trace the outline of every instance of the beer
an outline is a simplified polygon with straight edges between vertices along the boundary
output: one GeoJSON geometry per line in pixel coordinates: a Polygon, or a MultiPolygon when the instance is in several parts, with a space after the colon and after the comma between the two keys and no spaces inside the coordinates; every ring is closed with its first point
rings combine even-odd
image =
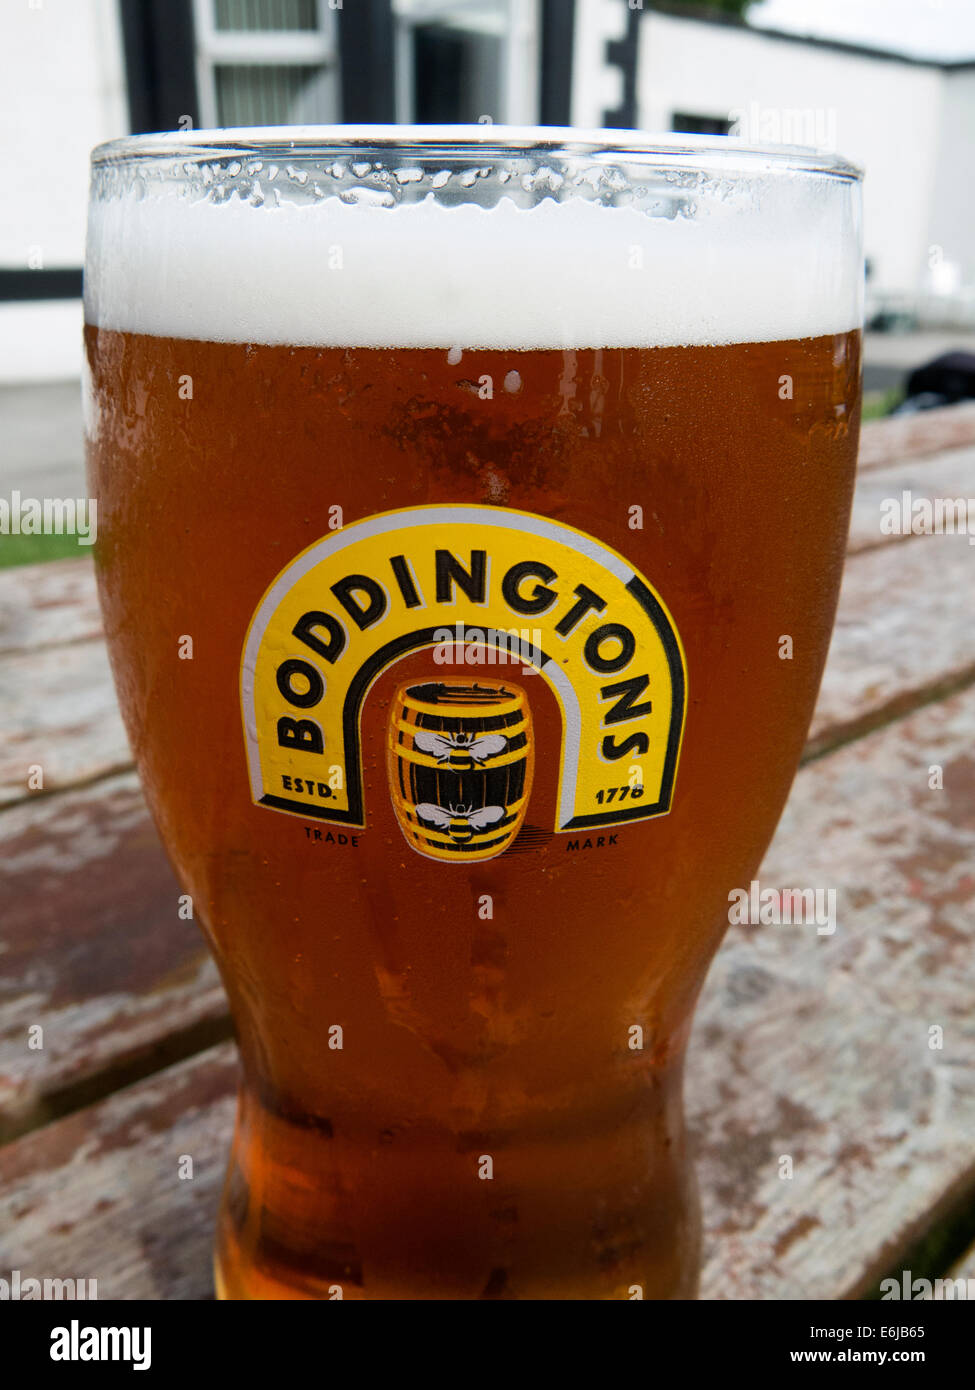
{"type": "MultiPolygon", "coordinates": [[[[635,172],[632,155],[498,146],[374,143],[367,155],[326,132],[291,163],[334,172],[316,202],[296,177],[276,205],[242,197],[272,156],[249,136],[260,172],[247,176],[247,156],[186,136],[178,158],[142,139],[96,163],[86,316],[90,480],[99,502],[99,583],[119,696],[151,810],[217,959],[233,1011],[243,1066],[238,1118],[218,1231],[217,1286],[222,1298],[657,1298],[694,1296],[699,1256],[697,1200],[683,1128],[680,1076],[694,1001],[727,922],[729,891],[753,877],[783,806],[809,724],[835,611],[856,458],[860,365],[856,179],[846,166],[748,170],[741,207],[700,179],[683,217],[577,195],[472,201],[511,167],[623,170],[632,187],[659,179],[666,151],[635,172]],[[131,198],[131,162],[201,186],[184,204],[164,184],[131,198]],[[346,196],[379,171],[394,172],[389,204],[346,196]],[[474,163],[491,170],[481,185],[459,182],[474,163]]],[[[704,155],[670,155],[689,178],[704,155]]]]}

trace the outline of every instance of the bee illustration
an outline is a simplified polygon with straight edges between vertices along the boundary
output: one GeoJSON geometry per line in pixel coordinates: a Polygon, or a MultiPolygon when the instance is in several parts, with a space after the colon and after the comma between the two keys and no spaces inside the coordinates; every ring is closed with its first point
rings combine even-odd
{"type": "Polygon", "coordinates": [[[437,733],[426,730],[420,730],[414,734],[414,747],[420,751],[436,756],[439,764],[447,763],[454,768],[468,770],[503,751],[507,746],[508,739],[503,735],[493,733],[481,736],[474,733],[437,733]]]}
{"type": "Polygon", "coordinates": [[[489,806],[477,809],[461,804],[445,808],[429,803],[421,803],[416,806],[416,814],[424,820],[431,822],[439,829],[447,831],[455,842],[463,844],[470,842],[475,832],[484,829],[502,819],[505,814],[504,808],[499,806],[489,806]]]}

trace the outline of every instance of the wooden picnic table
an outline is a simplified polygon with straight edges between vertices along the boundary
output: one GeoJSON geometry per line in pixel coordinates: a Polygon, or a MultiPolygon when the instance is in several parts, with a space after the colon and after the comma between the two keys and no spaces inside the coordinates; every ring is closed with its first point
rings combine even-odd
{"type": "MultiPolygon", "coordinates": [[[[883,497],[963,497],[975,493],[975,406],[866,426],[839,619],[804,764],[760,874],[763,886],[829,884],[837,889],[838,927],[833,936],[765,927],[732,927],[712,969],[698,1011],[689,1061],[687,1098],[707,1229],[701,1297],[713,1299],[857,1298],[890,1273],[975,1278],[975,549],[965,536],[884,536],[878,523],[883,497]],[[793,1178],[780,1177],[782,1155],[793,1158],[793,1178]],[[933,1027],[944,1030],[941,1049],[930,1047],[933,1027]]],[[[97,1278],[99,1298],[210,1298],[212,1229],[232,1127],[236,1066],[225,996],[197,928],[177,915],[178,888],[144,805],[112,691],[89,558],[0,572],[0,856],[4,882],[0,944],[0,1274],[97,1278]],[[43,767],[43,788],[27,790],[30,765],[43,767]],[[179,1159],[193,1156],[193,1179],[179,1177],[179,1159]],[[33,1026],[43,1027],[43,1049],[29,1046],[33,1026]]]]}

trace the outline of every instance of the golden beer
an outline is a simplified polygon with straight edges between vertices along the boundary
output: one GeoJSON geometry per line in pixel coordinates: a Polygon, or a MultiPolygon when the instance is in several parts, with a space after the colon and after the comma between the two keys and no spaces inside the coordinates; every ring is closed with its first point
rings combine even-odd
{"type": "Polygon", "coordinates": [[[88,459],[99,515],[98,579],[119,697],[151,810],[218,962],[234,1014],[242,1065],[239,1111],[218,1230],[218,1289],[223,1298],[400,1299],[613,1299],[693,1297],[697,1283],[700,1220],[682,1120],[681,1076],[694,1002],[727,923],[728,892],[753,876],[783,807],[806,734],[830,638],[851,499],[859,418],[860,344],[859,180],[841,161],[713,146],[488,129],[470,132],[274,132],[139,138],[96,155],[87,276],[88,459]],[[505,660],[499,634],[524,634],[505,660]]]}

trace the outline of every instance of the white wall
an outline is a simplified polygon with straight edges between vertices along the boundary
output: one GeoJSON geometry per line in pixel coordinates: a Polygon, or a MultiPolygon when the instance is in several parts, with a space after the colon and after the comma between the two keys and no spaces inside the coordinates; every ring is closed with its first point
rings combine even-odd
{"type": "Polygon", "coordinates": [[[941,137],[937,153],[934,201],[931,210],[928,236],[932,249],[932,262],[942,257],[951,269],[946,278],[947,285],[954,282],[970,304],[975,298],[975,69],[946,74],[941,137]]]}
{"type": "MultiPolygon", "coordinates": [[[[115,0],[4,0],[0,5],[0,187],[4,213],[0,219],[0,267],[21,270],[39,259],[45,268],[81,267],[83,259],[89,152],[94,144],[128,131],[120,25],[115,0]]],[[[0,304],[0,381],[69,377],[80,372],[80,302],[60,305],[0,304]]]]}
{"type": "Polygon", "coordinates": [[[619,108],[622,97],[622,75],[619,68],[605,63],[606,42],[623,38],[627,24],[626,5],[618,0],[576,0],[573,56],[571,124],[585,128],[600,128],[603,123],[603,112],[619,108]]]}
{"type": "MultiPolygon", "coordinates": [[[[865,250],[873,265],[875,290],[918,292],[926,282],[933,198],[944,198],[936,178],[947,78],[940,69],[840,52],[811,45],[769,38],[758,30],[750,31],[647,12],[641,17],[638,71],[638,125],[647,130],[668,131],[674,111],[715,116],[745,113],[744,138],[768,143],[768,135],[750,128],[753,111],[770,128],[788,112],[808,110],[817,115],[812,127],[818,138],[797,143],[821,143],[834,135],[837,151],[865,167],[865,250]]],[[[577,124],[599,125],[604,105],[599,69],[604,57],[603,33],[626,13],[622,0],[580,0],[572,117],[577,124]]],[[[967,172],[967,190],[956,190],[959,210],[947,216],[945,237],[958,238],[973,222],[971,204],[975,158],[970,124],[966,159],[961,135],[947,156],[967,172]]],[[[975,119],[971,86],[954,76],[969,120],[975,119]]]]}

